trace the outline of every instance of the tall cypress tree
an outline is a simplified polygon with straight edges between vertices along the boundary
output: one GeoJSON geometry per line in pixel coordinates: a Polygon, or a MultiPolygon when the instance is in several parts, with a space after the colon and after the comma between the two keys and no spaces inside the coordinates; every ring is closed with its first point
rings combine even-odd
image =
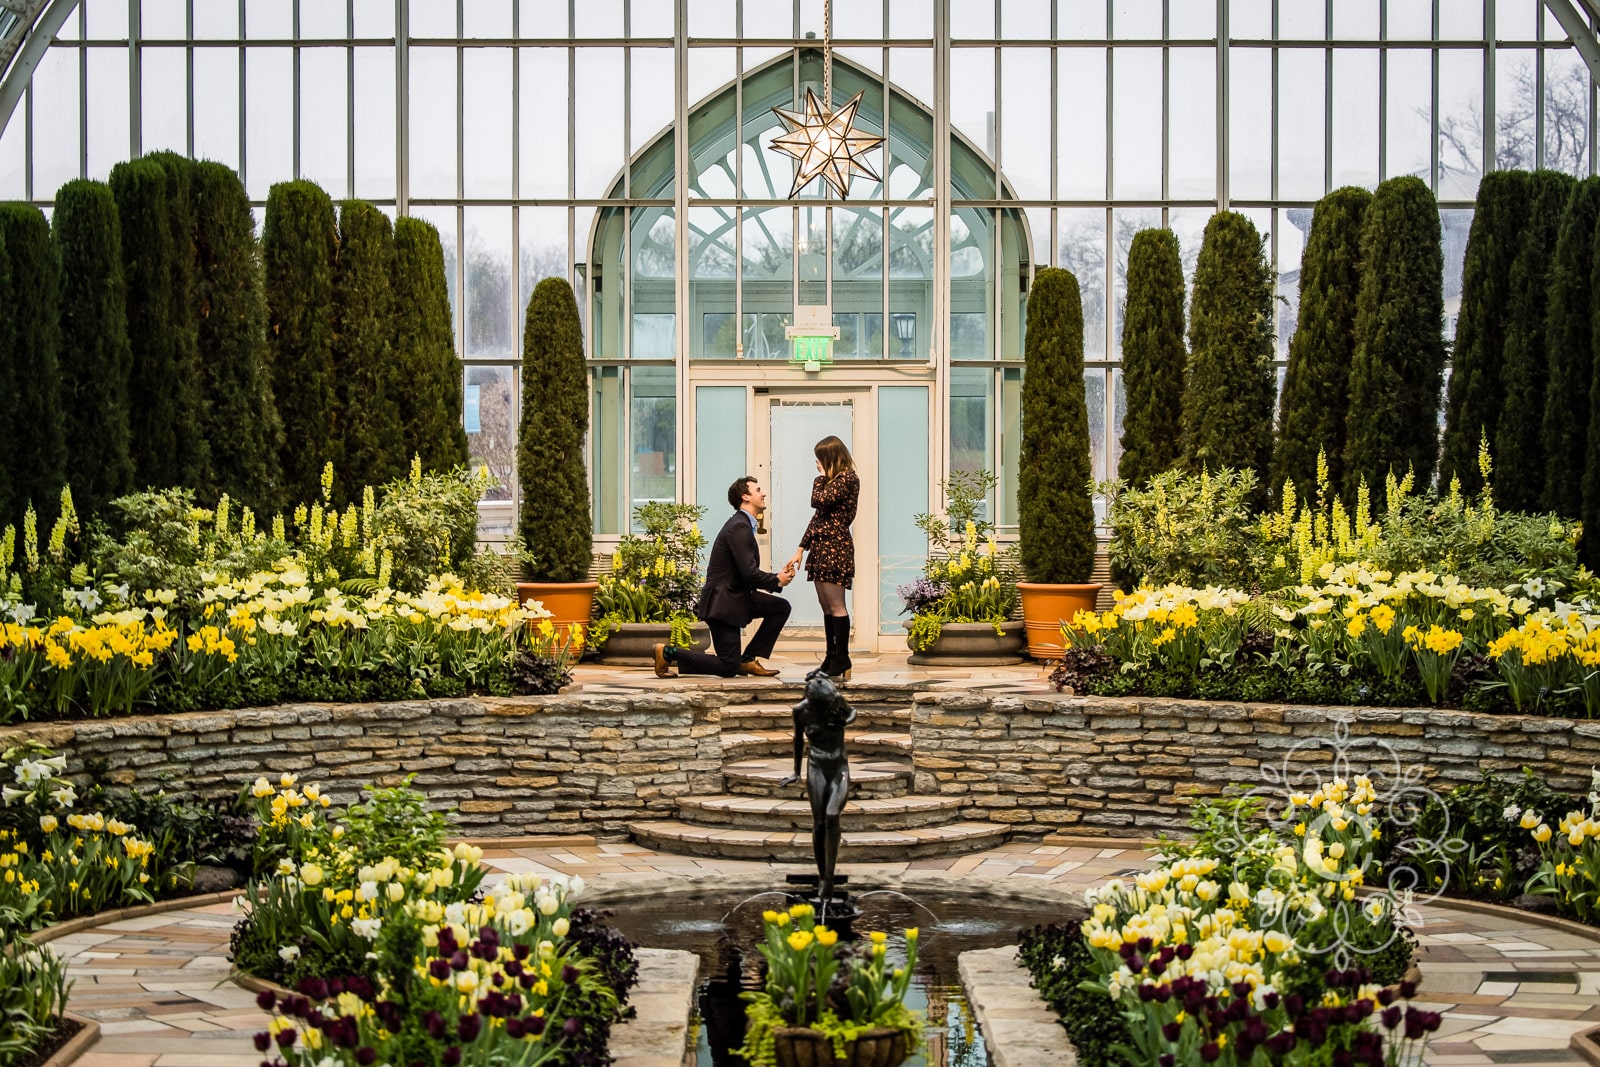
{"type": "Polygon", "coordinates": [[[127,293],[127,324],[131,358],[128,390],[130,439],[135,485],[162,488],[180,485],[182,474],[179,456],[177,344],[172,324],[171,261],[175,254],[168,200],[169,192],[166,169],[153,161],[138,159],[117,164],[110,173],[110,184],[115,196],[122,237],[123,267],[127,293]]]}
{"type": "Polygon", "coordinates": [[[442,247],[436,228],[423,220],[402,216],[394,224],[395,255],[392,285],[395,327],[393,368],[407,387],[396,390],[406,456],[419,455],[426,470],[441,471],[468,464],[468,442],[462,419],[462,367],[454,347],[442,247]]]}
{"type": "Polygon", "coordinates": [[[1260,499],[1264,499],[1271,461],[1273,408],[1275,400],[1273,286],[1271,269],[1263,253],[1263,239],[1248,218],[1233,211],[1215,213],[1207,224],[1196,267],[1191,311],[1188,379],[1182,405],[1183,459],[1192,469],[1228,467],[1255,471],[1260,499]]]}
{"type": "Polygon", "coordinates": [[[276,397],[284,435],[281,456],[282,478],[290,500],[313,500],[319,495],[322,468],[328,460],[338,461],[334,427],[335,383],[333,367],[333,270],[337,252],[337,233],[333,204],[323,189],[308,180],[275,184],[269,191],[262,236],[272,389],[276,397]]]}
{"type": "Polygon", "coordinates": [[[173,360],[178,382],[176,396],[179,484],[198,488],[210,480],[210,444],[203,431],[205,366],[201,362],[198,344],[198,307],[195,297],[197,254],[195,243],[194,161],[173,151],[152,152],[144,158],[161,166],[166,173],[169,230],[173,244],[169,278],[170,308],[167,316],[173,341],[173,360]]]}
{"type": "Polygon", "coordinates": [[[1018,516],[1021,566],[1030,581],[1049,584],[1087,583],[1091,577],[1096,546],[1092,497],[1088,418],[1083,369],[1083,326],[1081,296],[1076,276],[1060,267],[1039,270],[1029,295],[1019,463],[1018,516]]]}
{"type": "MultiPolygon", "coordinates": [[[[25,430],[0,441],[0,464],[10,468],[16,507],[24,510],[30,501],[42,515],[53,515],[56,498],[65,479],[65,432],[60,373],[59,271],[51,242],[50,225],[37,207],[20,203],[0,203],[0,232],[4,238],[11,280],[11,296],[6,313],[13,323],[15,409],[26,415],[25,430]]],[[[20,513],[5,515],[0,525],[19,521],[20,513]]]]}
{"type": "Polygon", "coordinates": [[[1542,436],[1546,465],[1544,473],[1542,507],[1568,517],[1577,517],[1582,510],[1585,449],[1590,415],[1589,400],[1594,338],[1593,317],[1597,309],[1593,300],[1596,265],[1594,257],[1596,227],[1600,224],[1600,177],[1590,177],[1576,184],[1565,205],[1550,272],[1545,340],[1548,356],[1548,378],[1542,436]]]}
{"type": "Polygon", "coordinates": [[[334,368],[336,385],[334,419],[339,459],[339,483],[348,496],[358,498],[364,486],[378,486],[404,475],[410,457],[404,450],[400,416],[394,392],[398,388],[415,388],[419,383],[400,383],[394,369],[392,302],[390,280],[395,255],[390,220],[371,203],[349,199],[340,204],[338,254],[334,276],[334,368]]]}
{"type": "Polygon", "coordinates": [[[1181,409],[1187,358],[1184,336],[1184,286],[1178,239],[1170,229],[1149,229],[1136,233],[1129,252],[1122,346],[1126,404],[1118,476],[1132,485],[1140,485],[1154,475],[1174,467],[1181,457],[1181,409]]]}
{"type": "Polygon", "coordinates": [[[68,182],[57,192],[51,233],[61,271],[61,384],[67,443],[67,476],[79,512],[94,515],[110,500],[132,490],[135,474],[130,453],[129,382],[131,363],[117,206],[109,185],[82,179],[68,182]]]}
{"type": "Polygon", "coordinates": [[[1316,206],[1302,260],[1298,322],[1291,342],[1279,417],[1271,490],[1280,493],[1285,482],[1292,482],[1300,499],[1307,499],[1315,492],[1318,453],[1326,455],[1331,484],[1342,485],[1350,368],[1354,353],[1354,325],[1360,282],[1360,246],[1362,223],[1373,194],[1359,187],[1345,187],[1329,193],[1316,206]]]}
{"type": "Polygon", "coordinates": [[[1351,367],[1345,462],[1344,499],[1354,502],[1359,482],[1365,479],[1376,502],[1382,503],[1386,476],[1392,471],[1401,478],[1411,469],[1422,487],[1432,483],[1438,455],[1438,413],[1445,355],[1441,330],[1443,311],[1443,263],[1440,223],[1436,200],[1425,182],[1412,175],[1387,180],[1379,185],[1363,221],[1361,247],[1362,272],[1355,319],[1355,356],[1351,367]]]}
{"type": "Polygon", "coordinates": [[[282,433],[270,381],[262,273],[249,199],[236,173],[221,163],[201,162],[192,171],[196,260],[195,291],[199,350],[204,371],[203,435],[212,443],[209,480],[200,487],[202,499],[214,500],[223,492],[264,512],[296,502],[285,495],[278,472],[282,433]]]}
{"type": "Polygon", "coordinates": [[[1509,308],[1502,373],[1503,405],[1495,437],[1491,439],[1495,468],[1495,497],[1500,505],[1510,510],[1529,512],[1538,509],[1543,496],[1545,465],[1542,431],[1549,363],[1546,333],[1548,278],[1564,208],[1575,181],[1570,175],[1550,170],[1538,170],[1531,175],[1532,195],[1529,218],[1512,265],[1509,308]]]}
{"type": "Polygon", "coordinates": [[[1533,195],[1532,176],[1524,170],[1493,171],[1481,179],[1466,249],[1460,310],[1452,355],[1445,428],[1439,477],[1442,485],[1457,477],[1466,491],[1475,492],[1482,487],[1477,457],[1481,436],[1495,441],[1504,400],[1502,368],[1511,297],[1512,265],[1529,219],[1533,195]]]}
{"type": "Polygon", "coordinates": [[[589,424],[589,384],[575,295],[565,278],[544,278],[535,288],[526,311],[524,335],[522,409],[519,431],[518,477],[521,488],[520,534],[530,553],[529,578],[538,582],[583,582],[591,564],[591,532],[590,497],[583,447],[589,424]]]}
{"type": "MultiPolygon", "coordinates": [[[[4,231],[0,228],[0,529],[15,523],[15,517],[25,511],[25,502],[21,500],[17,490],[16,481],[21,472],[14,469],[9,462],[13,438],[20,432],[26,432],[27,413],[20,409],[16,379],[15,320],[15,304],[12,292],[10,264],[4,241],[4,231]]],[[[0,555],[0,569],[10,567],[11,560],[0,555]]]]}

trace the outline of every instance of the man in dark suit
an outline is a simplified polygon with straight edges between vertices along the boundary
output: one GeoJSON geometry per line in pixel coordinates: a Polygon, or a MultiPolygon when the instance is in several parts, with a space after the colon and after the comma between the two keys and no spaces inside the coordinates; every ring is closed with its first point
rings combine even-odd
{"type": "Polygon", "coordinates": [[[663,644],[653,646],[656,675],[670,678],[675,664],[680,674],[707,674],[725,677],[739,675],[774,676],[780,672],[761,664],[759,659],[769,657],[792,608],[788,602],[775,594],[793,580],[795,573],[792,563],[776,574],[762,570],[756,536],[757,520],[766,510],[767,492],[751,475],[742,477],[729,486],[728,499],[735,510],[715,538],[710,554],[705,583],[695,613],[709,625],[714,655],[663,644]],[[756,617],[763,620],[755,635],[741,653],[740,645],[741,629],[756,617]]]}

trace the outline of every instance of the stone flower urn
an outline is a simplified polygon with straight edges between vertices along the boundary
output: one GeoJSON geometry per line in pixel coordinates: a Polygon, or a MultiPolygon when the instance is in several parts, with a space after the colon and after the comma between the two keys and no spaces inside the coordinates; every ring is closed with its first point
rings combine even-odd
{"type": "Polygon", "coordinates": [[[944,622],[938,639],[927,649],[920,651],[913,649],[908,661],[911,665],[945,666],[994,666],[1019,664],[1023,662],[1024,624],[1020,619],[1001,623],[1001,632],[997,634],[994,626],[989,622],[967,623],[944,622]]]}
{"type": "Polygon", "coordinates": [[[842,1059],[834,1057],[832,1040],[821,1032],[807,1028],[787,1028],[774,1031],[777,1067],[899,1067],[908,1056],[907,1034],[902,1030],[882,1028],[866,1031],[846,1045],[846,1056],[842,1059]]]}

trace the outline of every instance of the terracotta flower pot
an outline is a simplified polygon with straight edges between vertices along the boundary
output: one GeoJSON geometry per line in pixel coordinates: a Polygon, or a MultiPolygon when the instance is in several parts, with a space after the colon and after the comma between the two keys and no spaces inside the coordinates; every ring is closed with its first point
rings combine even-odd
{"type": "Polygon", "coordinates": [[[842,1059],[834,1057],[832,1041],[826,1035],[808,1028],[785,1028],[774,1031],[776,1061],[779,1067],[897,1067],[904,1062],[908,1053],[907,1035],[904,1031],[885,1028],[866,1031],[845,1046],[845,1055],[842,1059]]]}
{"type": "Polygon", "coordinates": [[[1069,622],[1078,610],[1093,610],[1102,584],[1055,584],[1018,582],[1027,636],[1027,654],[1037,659],[1060,659],[1064,653],[1061,635],[1061,627],[1069,622]]]}
{"type": "Polygon", "coordinates": [[[520,582],[516,585],[519,604],[526,604],[529,600],[538,601],[551,615],[551,620],[558,628],[573,623],[580,624],[586,641],[592,613],[594,595],[599,583],[595,581],[564,583],[520,582]]]}

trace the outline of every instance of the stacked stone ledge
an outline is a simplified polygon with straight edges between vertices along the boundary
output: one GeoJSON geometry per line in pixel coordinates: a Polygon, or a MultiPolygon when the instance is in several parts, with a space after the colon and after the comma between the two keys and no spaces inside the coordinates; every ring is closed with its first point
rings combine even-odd
{"type": "MultiPolygon", "coordinates": [[[[559,697],[415,701],[370,705],[307,705],[0,727],[0,751],[29,737],[69,756],[69,771],[81,778],[89,761],[103,765],[111,780],[144,789],[203,795],[233,792],[262,774],[274,781],[285,771],[323,785],[339,803],[357,799],[364,784],[395,785],[408,777],[470,837],[581,833],[620,839],[634,824],[676,818],[679,799],[725,794],[722,713],[736,702],[749,707],[751,693],[688,690],[628,697],[559,697]]],[[[947,819],[1004,826],[1016,835],[1148,836],[1182,828],[1191,798],[1218,796],[1231,786],[1270,787],[1262,766],[1331,775],[1333,738],[1343,722],[1348,763],[1357,773],[1392,774],[1394,763],[1418,768],[1418,784],[1439,790],[1474,781],[1486,770],[1514,776],[1526,765],[1559,790],[1587,792],[1591,766],[1600,766],[1600,721],[1410,709],[1327,708],[1041,695],[1027,698],[952,691],[861,694],[863,708],[898,700],[900,721],[909,721],[908,790],[912,797],[951,801],[947,819]]],[[[779,713],[793,694],[774,688],[763,703],[779,713]]]]}

